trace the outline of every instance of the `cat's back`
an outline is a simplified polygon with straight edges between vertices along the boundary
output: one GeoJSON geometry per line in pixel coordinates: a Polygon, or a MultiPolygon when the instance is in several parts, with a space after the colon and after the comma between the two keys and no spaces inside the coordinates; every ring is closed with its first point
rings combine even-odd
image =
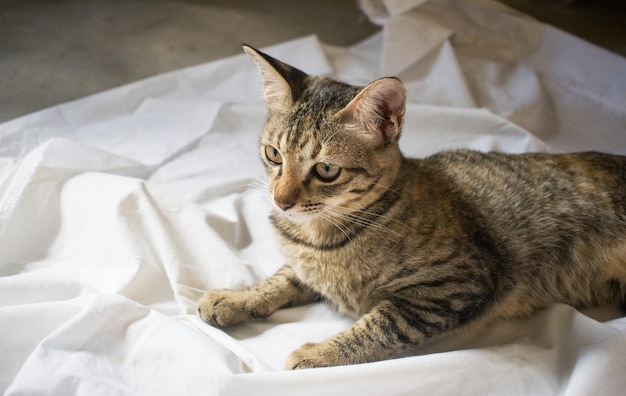
{"type": "Polygon", "coordinates": [[[626,236],[626,157],[593,152],[553,155],[555,154],[531,153],[516,155],[492,152],[488,153],[465,150],[438,153],[425,159],[412,162],[409,166],[427,169],[431,179],[430,183],[441,184],[440,191],[445,191],[446,196],[441,196],[440,200],[446,201],[456,216],[470,217],[483,224],[488,235],[512,254],[516,261],[542,261],[555,256],[568,257],[575,245],[582,242],[601,245],[610,240],[626,236]]]}
{"type": "Polygon", "coordinates": [[[551,154],[539,153],[511,154],[465,150],[442,152],[420,160],[405,160],[398,178],[415,213],[423,220],[447,224],[468,225],[481,223],[495,239],[507,241],[518,240],[520,245],[549,243],[559,238],[580,236],[586,233],[622,234],[626,229],[626,157],[593,152],[566,154],[551,154]],[[424,220],[425,213],[432,216],[424,220]]]}
{"type": "Polygon", "coordinates": [[[587,306],[615,302],[614,285],[626,285],[626,157],[591,152],[559,155],[539,154],[514,155],[468,151],[453,151],[440,153],[422,160],[406,161],[404,178],[410,189],[415,213],[426,211],[439,214],[430,220],[438,223],[439,234],[455,241],[455,246],[478,243],[486,257],[492,257],[490,266],[492,273],[499,274],[501,288],[509,291],[494,316],[519,316],[554,302],[563,302],[576,306],[587,306]],[[420,180],[427,180],[427,186],[421,185],[420,180]]]}
{"type": "Polygon", "coordinates": [[[626,204],[626,157],[595,152],[564,154],[528,153],[522,154],[508,154],[496,152],[482,152],[467,150],[458,150],[439,153],[422,160],[439,179],[443,183],[447,183],[460,195],[478,204],[510,207],[520,205],[520,209],[538,207],[543,207],[544,211],[553,209],[553,205],[564,207],[571,205],[599,205],[603,208],[623,209],[626,204]]]}

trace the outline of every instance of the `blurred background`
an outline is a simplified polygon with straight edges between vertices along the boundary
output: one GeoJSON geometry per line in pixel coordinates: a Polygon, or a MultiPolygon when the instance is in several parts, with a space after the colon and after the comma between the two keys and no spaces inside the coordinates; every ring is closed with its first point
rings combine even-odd
{"type": "MultiPolygon", "coordinates": [[[[245,42],[260,47],[316,33],[322,42],[342,46],[354,44],[377,31],[379,27],[370,23],[360,9],[356,0],[42,0],[0,0],[0,123],[51,106],[161,73],[241,53],[241,43],[245,42]]],[[[533,17],[626,57],[626,0],[503,0],[502,2],[533,17]]]]}

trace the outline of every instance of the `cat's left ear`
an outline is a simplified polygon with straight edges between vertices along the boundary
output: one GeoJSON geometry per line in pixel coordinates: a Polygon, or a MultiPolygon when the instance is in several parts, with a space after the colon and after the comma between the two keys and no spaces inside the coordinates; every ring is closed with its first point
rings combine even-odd
{"type": "Polygon", "coordinates": [[[379,146],[395,141],[399,138],[405,111],[406,91],[402,82],[398,78],[386,77],[374,81],[361,90],[357,95],[339,114],[348,130],[355,132],[379,146]]]}
{"type": "Polygon", "coordinates": [[[258,66],[264,81],[264,97],[267,105],[270,111],[274,111],[281,112],[287,109],[297,100],[304,89],[305,85],[305,78],[309,76],[300,70],[282,62],[266,54],[247,45],[243,45],[244,51],[254,59],[258,66]]]}

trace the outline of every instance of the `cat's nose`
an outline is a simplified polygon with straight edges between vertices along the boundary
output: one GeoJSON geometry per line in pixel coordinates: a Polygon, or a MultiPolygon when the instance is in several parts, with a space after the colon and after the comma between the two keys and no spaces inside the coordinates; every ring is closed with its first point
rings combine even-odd
{"type": "Polygon", "coordinates": [[[289,200],[282,200],[274,199],[275,204],[284,211],[285,211],[294,206],[295,205],[295,201],[289,200]]]}

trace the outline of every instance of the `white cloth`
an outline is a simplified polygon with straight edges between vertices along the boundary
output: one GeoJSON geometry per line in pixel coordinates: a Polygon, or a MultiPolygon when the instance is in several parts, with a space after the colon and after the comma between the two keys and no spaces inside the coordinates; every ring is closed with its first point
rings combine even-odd
{"type": "MultiPolygon", "coordinates": [[[[599,321],[562,304],[524,321],[504,323],[474,334],[428,346],[408,357],[362,365],[290,372],[281,370],[289,353],[306,341],[321,341],[352,324],[323,303],[280,311],[268,319],[224,331],[203,324],[196,315],[196,302],[207,288],[244,286],[270,275],[283,263],[266,218],[271,206],[263,189],[264,173],[257,156],[257,141],[266,113],[261,96],[262,83],[254,61],[242,55],[162,75],[38,112],[0,125],[0,389],[7,395],[37,394],[124,395],[233,395],[460,394],[623,394],[626,388],[626,319],[619,314],[599,321]]],[[[394,74],[404,78],[408,89],[408,107],[401,145],[407,156],[423,156],[442,149],[462,147],[513,152],[596,150],[626,154],[626,60],[487,0],[366,0],[361,4],[371,19],[383,25],[382,32],[350,48],[331,47],[308,37],[266,48],[269,53],[310,73],[332,75],[349,82],[363,84],[379,76],[394,74]]]]}

